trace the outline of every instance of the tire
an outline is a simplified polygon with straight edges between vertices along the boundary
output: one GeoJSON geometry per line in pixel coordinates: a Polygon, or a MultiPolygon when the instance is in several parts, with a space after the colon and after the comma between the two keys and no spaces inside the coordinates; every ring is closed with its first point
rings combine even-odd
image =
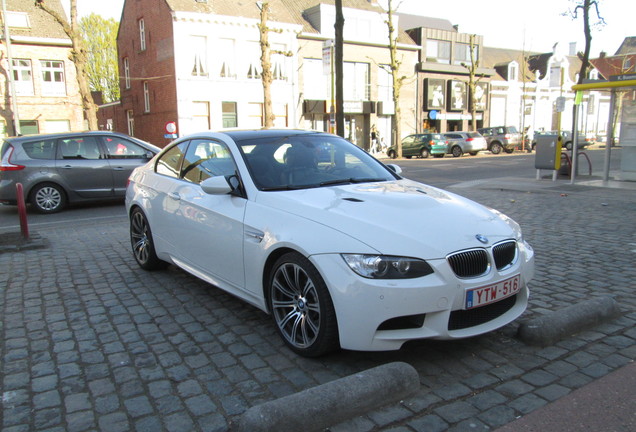
{"type": "Polygon", "coordinates": [[[461,157],[463,154],[463,150],[458,146],[453,146],[451,150],[451,155],[452,153],[453,157],[461,157]]]}
{"type": "Polygon", "coordinates": [[[397,155],[395,151],[393,150],[389,150],[387,156],[392,159],[396,159],[397,155]]]}
{"type": "Polygon", "coordinates": [[[565,149],[569,151],[571,151],[573,146],[572,142],[568,142],[566,143],[565,144],[565,149]]]}
{"type": "Polygon", "coordinates": [[[59,185],[52,183],[44,183],[38,185],[32,189],[29,200],[37,212],[45,214],[49,214],[58,212],[65,208],[67,204],[67,198],[64,189],[59,185]]]}
{"type": "Polygon", "coordinates": [[[420,150],[420,157],[423,158],[428,158],[430,153],[429,154],[429,150],[425,147],[420,150]]]}
{"type": "Polygon", "coordinates": [[[442,154],[437,154],[433,155],[435,158],[442,158],[446,155],[442,154]]]}
{"type": "Polygon", "coordinates": [[[472,156],[475,156],[479,153],[477,152],[470,152],[469,154],[472,156]]]}
{"type": "Polygon", "coordinates": [[[407,159],[411,159],[413,157],[411,156],[403,156],[407,159]]]}
{"type": "Polygon", "coordinates": [[[502,145],[498,142],[493,142],[490,149],[491,153],[496,155],[501,153],[502,149],[503,149],[502,145]]]}
{"type": "Polygon", "coordinates": [[[514,152],[514,148],[508,148],[504,149],[505,153],[510,154],[514,152]]]}
{"type": "Polygon", "coordinates": [[[157,257],[149,223],[145,215],[141,209],[136,208],[131,212],[130,221],[130,237],[133,254],[139,266],[145,270],[151,271],[165,268],[168,264],[157,257]]]}
{"type": "Polygon", "coordinates": [[[303,256],[292,251],[280,257],[276,262],[268,279],[268,300],[272,316],[277,330],[287,346],[293,351],[302,356],[309,357],[317,357],[339,348],[338,329],[335,311],[327,286],[315,267],[303,256]]]}

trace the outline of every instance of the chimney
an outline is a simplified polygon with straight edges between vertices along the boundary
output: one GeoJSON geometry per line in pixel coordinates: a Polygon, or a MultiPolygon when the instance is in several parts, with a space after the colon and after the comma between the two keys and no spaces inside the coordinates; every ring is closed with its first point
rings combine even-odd
{"type": "Polygon", "coordinates": [[[569,56],[576,56],[577,54],[576,47],[577,43],[575,42],[570,42],[569,47],[569,56]]]}
{"type": "Polygon", "coordinates": [[[604,51],[601,51],[599,54],[599,58],[605,58],[607,55],[608,54],[604,51]]]}
{"type": "Polygon", "coordinates": [[[455,31],[459,32],[459,26],[460,25],[457,24],[453,25],[453,27],[455,30],[455,31]]]}

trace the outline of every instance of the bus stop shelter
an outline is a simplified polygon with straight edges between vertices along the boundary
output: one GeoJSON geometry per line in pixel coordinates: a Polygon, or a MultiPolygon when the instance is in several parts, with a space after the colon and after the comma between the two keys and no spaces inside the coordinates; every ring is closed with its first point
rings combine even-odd
{"type": "MultiPolygon", "coordinates": [[[[619,177],[615,180],[628,181],[636,181],[636,74],[612,76],[609,81],[598,81],[575,85],[571,88],[577,92],[592,91],[611,91],[611,98],[607,130],[608,130],[606,143],[603,176],[603,181],[608,183],[609,179],[611,148],[615,140],[614,124],[620,118],[621,128],[619,137],[622,148],[619,177]],[[616,112],[617,105],[621,105],[620,112],[616,112]],[[622,100],[622,104],[618,104],[619,96],[622,100]]],[[[573,183],[575,178],[577,158],[573,156],[572,177],[571,177],[573,183]]],[[[577,155],[578,147],[577,139],[575,135],[573,145],[573,155],[577,155]]]]}

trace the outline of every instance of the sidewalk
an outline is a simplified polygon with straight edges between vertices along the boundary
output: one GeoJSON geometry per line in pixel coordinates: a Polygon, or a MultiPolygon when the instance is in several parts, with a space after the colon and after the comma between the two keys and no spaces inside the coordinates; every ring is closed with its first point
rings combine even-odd
{"type": "Polygon", "coordinates": [[[629,432],[636,431],[636,363],[633,362],[575,391],[564,397],[496,430],[496,432],[549,432],[553,431],[566,432],[629,432]]]}

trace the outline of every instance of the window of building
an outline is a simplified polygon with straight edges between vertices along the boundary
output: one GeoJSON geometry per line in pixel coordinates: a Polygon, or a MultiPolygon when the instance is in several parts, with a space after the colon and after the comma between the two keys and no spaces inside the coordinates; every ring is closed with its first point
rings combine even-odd
{"type": "Polygon", "coordinates": [[[426,42],[426,62],[432,62],[439,63],[450,64],[451,56],[451,45],[450,41],[444,41],[440,40],[428,39],[426,42]]]}
{"type": "Polygon", "coordinates": [[[38,134],[40,133],[39,129],[39,125],[37,120],[20,120],[19,125],[20,123],[20,131],[22,135],[38,134]]]}
{"type": "Polygon", "coordinates": [[[508,80],[511,81],[517,81],[519,77],[519,74],[518,65],[516,62],[512,62],[509,64],[508,71],[508,80]]]}
{"type": "Polygon", "coordinates": [[[28,13],[24,12],[7,11],[7,26],[14,28],[31,28],[28,13]]]}
{"type": "Polygon", "coordinates": [[[276,44],[272,44],[272,48],[271,63],[273,79],[276,80],[287,80],[286,56],[283,54],[287,51],[285,45],[276,44]]]}
{"type": "Polygon", "coordinates": [[[347,101],[359,101],[370,100],[369,63],[349,62],[345,62],[343,66],[344,94],[343,99],[347,101]]]}
{"type": "Polygon", "coordinates": [[[218,43],[218,54],[220,62],[219,76],[223,78],[236,78],[235,57],[235,39],[220,39],[218,43]]]}
{"type": "Polygon", "coordinates": [[[139,25],[140,45],[140,50],[145,52],[146,48],[146,39],[145,26],[144,19],[139,19],[138,23],[139,25]]]}
{"type": "Polygon", "coordinates": [[[259,42],[253,41],[248,41],[245,45],[245,61],[244,70],[246,71],[246,75],[248,79],[260,79],[262,74],[261,61],[260,57],[261,55],[261,51],[259,42]]]}
{"type": "Polygon", "coordinates": [[[254,102],[255,103],[247,103],[247,121],[248,125],[243,125],[248,128],[259,128],[264,126],[263,104],[254,102]]]}
{"type": "Polygon", "coordinates": [[[378,88],[377,86],[378,93],[377,100],[385,102],[393,101],[393,84],[392,77],[390,71],[390,65],[378,65],[378,88]]]}
{"type": "Polygon", "coordinates": [[[42,72],[42,94],[49,96],[62,96],[66,95],[66,91],[64,75],[64,64],[62,61],[42,60],[40,64],[42,72]]]}
{"type": "Polygon", "coordinates": [[[192,125],[195,130],[208,130],[211,128],[209,102],[201,102],[195,101],[192,105],[192,125]]]}
{"type": "Polygon", "coordinates": [[[191,75],[194,76],[201,76],[203,77],[208,76],[207,53],[207,40],[205,36],[190,36],[190,48],[192,52],[191,66],[192,64],[191,75]]]}
{"type": "Polygon", "coordinates": [[[0,137],[6,137],[8,136],[7,131],[6,124],[5,120],[0,120],[0,137]]]}
{"type": "Polygon", "coordinates": [[[144,112],[148,113],[149,111],[150,113],[150,100],[149,83],[146,81],[143,82],[144,103],[144,112]]]}
{"type": "Polygon", "coordinates": [[[124,67],[125,87],[126,89],[130,89],[131,85],[130,75],[130,71],[129,58],[127,57],[123,59],[124,67]]]}
{"type": "MultiPolygon", "coordinates": [[[[455,46],[454,64],[459,65],[463,63],[467,65],[471,65],[470,44],[462,43],[456,43],[455,46]]],[[[477,46],[473,46],[473,61],[476,62],[478,61],[478,51],[477,46]]]]}
{"type": "Polygon", "coordinates": [[[273,104],[272,108],[275,116],[274,123],[274,127],[280,128],[284,128],[289,126],[288,119],[288,108],[287,104],[283,104],[277,103],[279,104],[273,104]]]}
{"type": "Polygon", "coordinates": [[[329,82],[328,78],[323,72],[323,64],[321,59],[304,58],[301,69],[303,78],[303,86],[304,98],[308,100],[325,100],[330,99],[329,82]]]}
{"type": "Polygon", "coordinates": [[[70,125],[70,120],[45,120],[45,129],[46,133],[57,133],[68,132],[71,130],[70,125]]]}
{"type": "Polygon", "coordinates": [[[128,110],[126,111],[127,121],[128,135],[133,136],[134,136],[134,119],[133,110],[128,110]]]}
{"type": "Polygon", "coordinates": [[[15,89],[17,95],[25,95],[30,96],[34,95],[33,80],[32,75],[31,60],[25,59],[12,59],[13,69],[13,73],[15,89]]]}
{"type": "Polygon", "coordinates": [[[223,128],[232,128],[238,126],[237,117],[237,106],[236,102],[222,102],[222,120],[223,128]]]}

